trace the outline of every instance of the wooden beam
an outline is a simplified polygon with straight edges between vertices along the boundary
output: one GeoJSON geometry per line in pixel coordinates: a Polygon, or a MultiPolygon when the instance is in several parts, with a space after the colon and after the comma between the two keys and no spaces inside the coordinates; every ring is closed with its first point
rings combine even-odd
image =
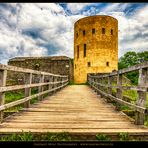
{"type": "MultiPolygon", "coordinates": [[[[3,87],[6,86],[7,72],[7,70],[0,70],[0,87],[3,86],[3,87]]],[[[5,101],[5,92],[1,92],[0,95],[0,106],[4,105],[5,101]]],[[[3,120],[4,115],[3,111],[0,111],[0,124],[3,120]]]]}
{"type": "MultiPolygon", "coordinates": [[[[50,90],[47,90],[43,92],[29,96],[20,100],[14,101],[10,103],[5,104],[0,106],[0,111],[2,111],[11,107],[13,107],[17,105],[21,104],[32,99],[33,98],[37,97],[44,94],[54,91],[62,87],[61,85],[59,88],[55,88],[50,90]]],[[[63,87],[67,85],[69,83],[67,82],[63,87]]]]}
{"type": "Polygon", "coordinates": [[[27,73],[37,74],[42,75],[51,75],[57,77],[67,77],[67,75],[59,75],[45,72],[35,70],[23,68],[19,67],[13,66],[8,65],[0,64],[0,69],[2,70],[6,70],[18,72],[27,73]]]}
{"type": "Polygon", "coordinates": [[[99,91],[99,93],[103,94],[104,96],[108,97],[113,100],[118,102],[118,103],[126,105],[135,110],[139,112],[144,113],[146,112],[146,108],[144,107],[139,106],[125,101],[115,97],[104,92],[93,86],[92,85],[93,88],[99,91]]]}
{"type": "MultiPolygon", "coordinates": [[[[118,85],[116,97],[122,100],[122,74],[118,74],[117,79],[117,87],[118,85]]],[[[118,102],[116,105],[116,110],[120,111],[121,110],[121,106],[118,102]]]]}
{"type": "MultiPolygon", "coordinates": [[[[58,82],[54,82],[56,83],[52,82],[43,83],[29,84],[21,85],[7,86],[0,87],[0,92],[3,92],[16,90],[28,88],[31,87],[29,88],[35,87],[47,85],[51,85],[57,83],[55,84],[60,83],[61,83],[59,80],[58,82]]],[[[68,81],[66,80],[64,81],[63,82],[63,83],[68,81]]],[[[52,77],[51,75],[50,77],[52,77]]]]}
{"type": "MultiPolygon", "coordinates": [[[[148,84],[148,68],[144,68],[146,69],[140,69],[139,72],[138,86],[144,86],[148,84]]],[[[138,91],[138,99],[136,103],[138,105],[142,107],[146,107],[146,92],[140,91],[138,91]]],[[[135,124],[139,125],[143,125],[145,120],[145,113],[137,112],[136,111],[135,118],[135,124]]]]}
{"type": "MultiPolygon", "coordinates": [[[[25,76],[25,84],[31,84],[32,82],[32,73],[26,73],[25,76]]],[[[30,88],[25,88],[25,98],[29,96],[31,96],[31,88],[29,87],[30,88]]],[[[29,108],[30,106],[30,100],[29,100],[25,102],[24,105],[25,108],[29,108]]]]}
{"type": "MultiPolygon", "coordinates": [[[[44,83],[44,75],[40,75],[40,78],[39,83],[44,83]]],[[[39,86],[38,91],[39,93],[43,92],[43,86],[39,86]]],[[[43,98],[43,96],[41,94],[39,97],[38,95],[38,100],[42,100],[43,98]]]]}

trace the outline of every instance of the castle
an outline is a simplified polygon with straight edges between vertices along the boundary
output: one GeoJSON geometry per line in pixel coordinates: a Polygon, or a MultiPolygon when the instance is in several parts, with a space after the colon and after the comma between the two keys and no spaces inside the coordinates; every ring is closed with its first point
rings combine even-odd
{"type": "Polygon", "coordinates": [[[85,83],[87,80],[87,74],[90,73],[106,73],[114,71],[112,70],[117,70],[118,66],[118,21],[114,18],[110,16],[101,15],[97,15],[95,16],[91,16],[83,18],[77,21],[74,26],[74,82],[77,83],[85,83]]]}
{"type": "Polygon", "coordinates": [[[49,57],[51,56],[45,57],[17,57],[9,60],[8,64],[10,65],[17,66],[25,68],[33,69],[42,71],[46,71],[51,73],[58,74],[69,75],[70,82],[71,81],[73,81],[73,76],[74,78],[74,82],[78,84],[87,82],[87,74],[90,73],[106,73],[111,72],[118,69],[118,21],[114,18],[110,16],[101,15],[97,15],[95,16],[91,16],[83,18],[77,21],[74,25],[74,65],[73,63],[73,59],[63,56],[49,57]]]}

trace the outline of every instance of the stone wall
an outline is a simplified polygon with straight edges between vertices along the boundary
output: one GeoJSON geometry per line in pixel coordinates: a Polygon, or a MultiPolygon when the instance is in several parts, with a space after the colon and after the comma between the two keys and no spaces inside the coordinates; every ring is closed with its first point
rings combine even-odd
{"type": "Polygon", "coordinates": [[[74,82],[77,83],[85,83],[87,80],[87,73],[108,73],[118,69],[118,20],[110,16],[101,15],[95,16],[91,16],[83,18],[77,21],[74,26],[74,82]],[[86,44],[86,56],[84,56],[84,44],[86,44]]]}
{"type": "Polygon", "coordinates": [[[71,81],[73,81],[73,59],[68,58],[70,57],[62,56],[56,56],[50,57],[51,56],[47,57],[17,57],[9,60],[8,65],[10,65],[20,67],[31,69],[47,72],[55,74],[65,75],[69,75],[70,82],[71,81]]]}

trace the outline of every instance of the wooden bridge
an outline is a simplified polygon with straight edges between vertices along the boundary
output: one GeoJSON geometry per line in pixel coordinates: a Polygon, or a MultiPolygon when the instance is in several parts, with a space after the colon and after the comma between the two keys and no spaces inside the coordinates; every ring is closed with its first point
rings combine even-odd
{"type": "Polygon", "coordinates": [[[0,65],[0,122],[0,134],[17,133],[24,131],[25,132],[41,133],[50,132],[69,132],[73,134],[84,135],[94,135],[98,133],[114,134],[118,134],[122,132],[127,132],[133,135],[143,135],[148,136],[148,128],[144,126],[145,116],[147,115],[146,102],[148,83],[148,62],[146,62],[132,67],[107,74],[88,74],[88,85],[68,85],[68,76],[57,75],[49,73],[43,72],[6,65],[0,65]],[[7,71],[12,71],[24,73],[25,80],[25,84],[21,85],[8,86],[6,85],[7,77],[7,71]],[[129,86],[123,84],[122,78],[125,73],[133,72],[134,71],[139,71],[139,77],[138,86],[129,86]],[[10,91],[19,90],[24,88],[25,98],[5,104],[5,92],[10,91]],[[124,101],[122,91],[124,90],[137,90],[138,96],[136,103],[124,101]],[[24,108],[18,112],[4,118],[4,111],[20,104],[24,104],[24,108]],[[121,107],[123,104],[135,110],[135,120],[127,116],[127,115],[120,111],[121,107]],[[33,75],[39,75],[39,83],[32,83],[33,75]],[[38,86],[38,93],[31,96],[31,89],[38,86]],[[38,97],[38,103],[30,104],[31,99],[36,98],[34,97],[38,97]],[[112,92],[113,88],[117,90],[115,96],[112,92]],[[116,79],[117,85],[112,81],[116,79]],[[44,94],[48,94],[48,96],[44,98],[44,94]],[[116,106],[112,104],[113,100],[116,106]],[[46,89],[43,87],[46,86],[46,89]]]}

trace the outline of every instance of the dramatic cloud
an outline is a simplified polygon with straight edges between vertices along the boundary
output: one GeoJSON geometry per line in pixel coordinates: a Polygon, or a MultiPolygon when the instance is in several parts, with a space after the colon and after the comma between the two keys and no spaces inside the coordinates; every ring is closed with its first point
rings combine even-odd
{"type": "Polygon", "coordinates": [[[147,31],[148,23],[148,7],[147,3],[140,4],[136,3],[131,4],[131,3],[81,3],[63,3],[58,4],[52,3],[6,3],[8,4],[2,3],[0,6],[0,63],[7,63],[8,59],[12,58],[16,56],[36,56],[59,55],[65,55],[73,58],[73,41],[74,23],[79,19],[86,16],[103,14],[112,16],[118,19],[119,27],[119,57],[123,55],[126,51],[141,51],[148,50],[148,29],[147,31]]]}

